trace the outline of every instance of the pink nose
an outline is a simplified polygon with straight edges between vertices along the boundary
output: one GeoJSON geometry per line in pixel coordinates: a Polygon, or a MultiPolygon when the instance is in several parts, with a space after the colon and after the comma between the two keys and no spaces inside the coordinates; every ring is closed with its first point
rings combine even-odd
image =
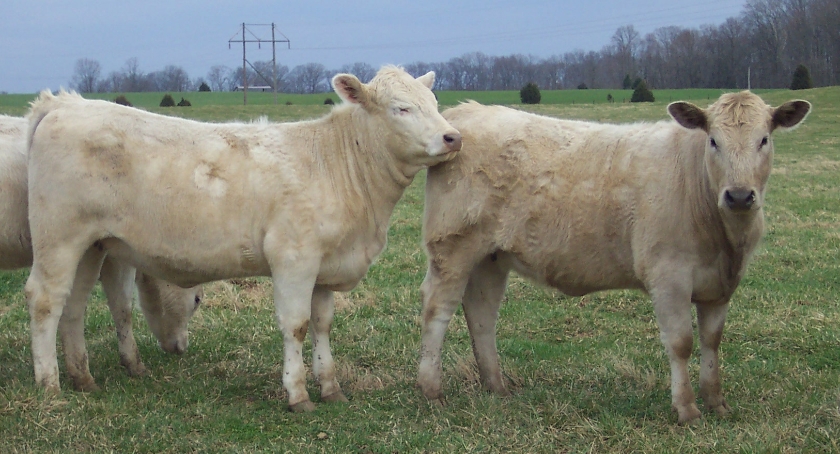
{"type": "Polygon", "coordinates": [[[462,146],[462,138],[460,133],[450,133],[443,136],[444,141],[447,147],[452,151],[459,151],[462,146]]]}

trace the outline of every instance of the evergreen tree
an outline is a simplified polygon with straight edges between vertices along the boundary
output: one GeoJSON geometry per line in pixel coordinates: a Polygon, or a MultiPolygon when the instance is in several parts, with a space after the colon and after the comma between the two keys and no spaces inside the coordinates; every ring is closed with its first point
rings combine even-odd
{"type": "Polygon", "coordinates": [[[201,84],[199,87],[198,91],[201,92],[210,92],[211,90],[210,86],[205,82],[203,80],[201,84]]]}
{"type": "Polygon", "coordinates": [[[632,85],[632,81],[629,74],[626,74],[622,84],[623,89],[630,89],[632,85]]]}
{"type": "Polygon", "coordinates": [[[529,82],[520,91],[520,99],[523,104],[539,104],[541,99],[541,95],[539,89],[535,83],[529,82]]]}
{"type": "Polygon", "coordinates": [[[172,107],[176,105],[174,101],[174,100],[170,94],[165,94],[160,103],[160,107],[172,107]]]}
{"type": "Polygon", "coordinates": [[[631,98],[631,102],[654,102],[655,100],[653,93],[648,89],[646,82],[643,79],[637,86],[633,93],[631,98]]]}
{"type": "Polygon", "coordinates": [[[794,72],[790,88],[792,90],[808,89],[813,88],[812,82],[808,68],[805,65],[801,64],[797,66],[794,72]]]}

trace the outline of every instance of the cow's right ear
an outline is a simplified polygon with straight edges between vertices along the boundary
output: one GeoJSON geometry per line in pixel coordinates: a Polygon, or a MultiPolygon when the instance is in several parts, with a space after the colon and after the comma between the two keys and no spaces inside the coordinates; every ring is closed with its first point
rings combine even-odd
{"type": "Polygon", "coordinates": [[[707,132],[709,131],[708,118],[704,110],[697,106],[688,102],[678,101],[668,105],[667,109],[672,118],[685,128],[692,129],[701,129],[707,132]]]}
{"type": "Polygon", "coordinates": [[[331,80],[334,90],[342,100],[349,103],[358,104],[364,106],[368,104],[369,100],[368,94],[365,85],[361,83],[357,77],[350,74],[338,74],[331,80]]]}

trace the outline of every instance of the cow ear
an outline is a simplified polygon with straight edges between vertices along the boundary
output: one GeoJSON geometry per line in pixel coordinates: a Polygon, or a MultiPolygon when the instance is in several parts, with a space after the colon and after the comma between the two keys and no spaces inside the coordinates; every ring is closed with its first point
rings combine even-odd
{"type": "Polygon", "coordinates": [[[772,113],[772,123],[773,129],[778,128],[787,129],[797,127],[807,116],[811,109],[811,105],[808,101],[800,100],[794,100],[786,103],[774,109],[772,113]]]}
{"type": "Polygon", "coordinates": [[[428,88],[432,89],[433,86],[435,81],[435,75],[434,71],[430,71],[424,75],[417,78],[418,82],[419,81],[428,88]]]}
{"type": "Polygon", "coordinates": [[[704,110],[693,104],[679,100],[668,105],[667,109],[672,118],[685,128],[692,129],[701,129],[707,132],[709,131],[708,119],[704,110]]]}
{"type": "Polygon", "coordinates": [[[338,94],[340,98],[346,102],[364,106],[368,104],[369,98],[366,87],[358,78],[350,74],[337,74],[332,80],[334,91],[338,94]]]}

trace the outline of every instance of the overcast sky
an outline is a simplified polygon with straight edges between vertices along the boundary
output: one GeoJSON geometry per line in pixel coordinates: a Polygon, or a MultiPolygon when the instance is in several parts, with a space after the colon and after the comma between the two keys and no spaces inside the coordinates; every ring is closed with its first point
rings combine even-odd
{"type": "MultiPolygon", "coordinates": [[[[228,40],[241,38],[241,24],[277,24],[278,38],[288,37],[291,47],[278,43],[277,62],[290,68],[315,61],[331,69],[361,61],[378,68],[381,64],[407,64],[417,62],[444,62],[469,52],[481,52],[493,56],[522,54],[545,58],[577,50],[600,51],[607,44],[618,27],[632,24],[642,36],[662,26],[696,28],[705,24],[718,25],[742,12],[746,0],[427,0],[363,0],[340,2],[317,0],[287,1],[146,0],[142,2],[103,0],[3,0],[0,9],[0,92],[28,93],[68,86],[78,58],[96,59],[102,65],[102,77],[123,68],[127,59],[136,57],[142,72],[158,71],[171,64],[183,67],[192,79],[206,75],[211,66],[220,64],[233,68],[242,64],[242,44],[229,45],[228,40]]],[[[248,61],[271,60],[271,45],[248,44],[248,61]]],[[[261,39],[271,38],[271,27],[248,26],[261,39]]]]}

